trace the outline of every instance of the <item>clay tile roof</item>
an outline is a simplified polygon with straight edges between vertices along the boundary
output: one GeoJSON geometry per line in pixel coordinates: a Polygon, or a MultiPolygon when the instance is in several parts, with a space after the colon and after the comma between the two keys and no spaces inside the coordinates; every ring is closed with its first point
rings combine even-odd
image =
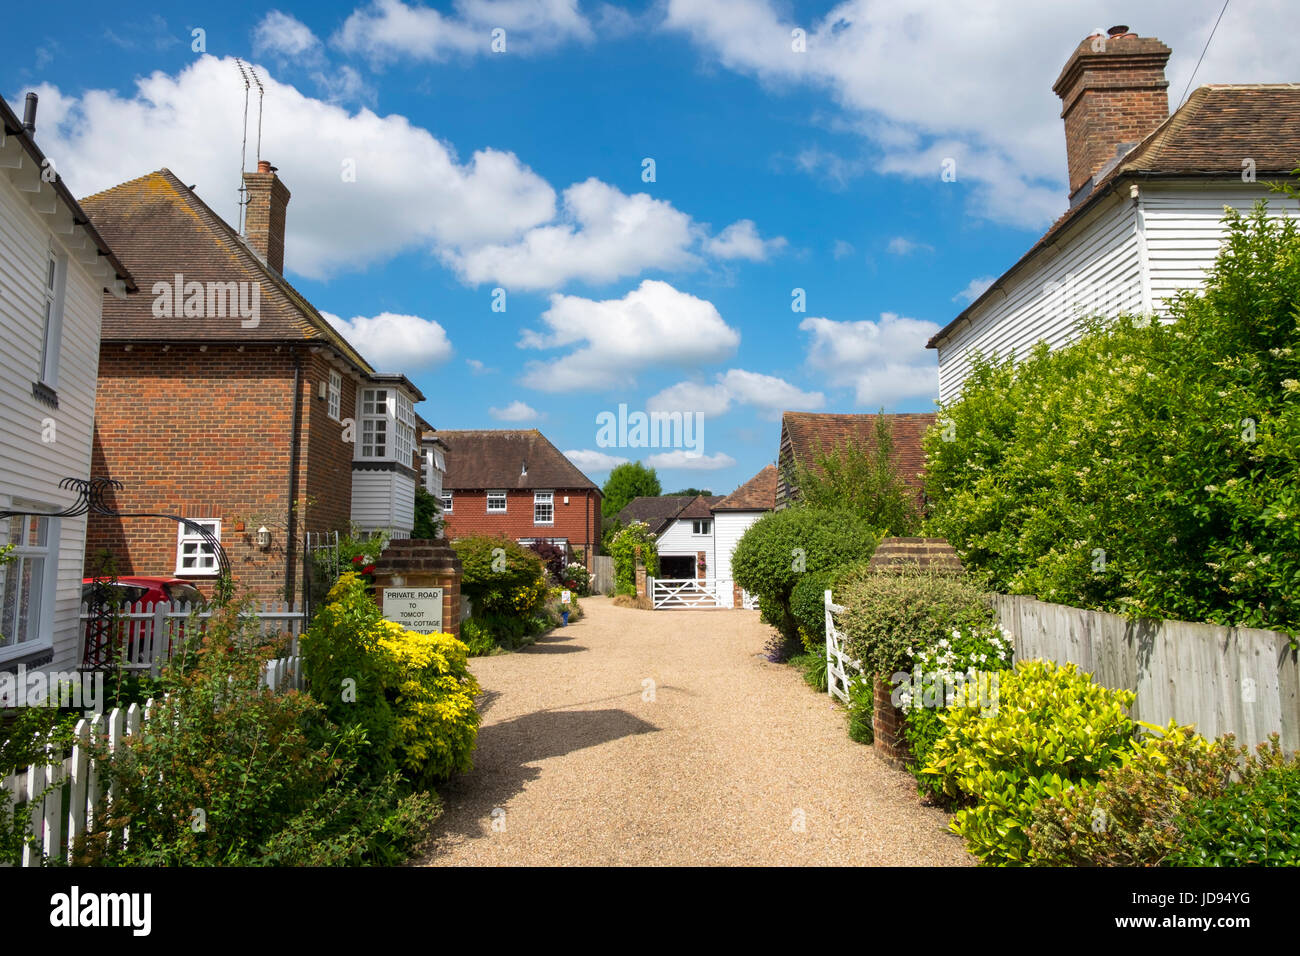
{"type": "Polygon", "coordinates": [[[131,270],[143,294],[124,300],[104,300],[101,339],[112,342],[153,341],[312,342],[332,346],[362,371],[372,375],[376,370],[281,276],[265,265],[235,231],[169,170],[165,168],[80,200],[90,219],[131,270]],[[175,308],[173,316],[154,316],[152,288],[157,281],[173,285],[175,274],[182,274],[185,282],[258,282],[259,321],[256,327],[243,329],[239,317],[186,318],[175,308]]]}
{"type": "Polygon", "coordinates": [[[722,501],[724,496],[706,496],[700,495],[690,500],[689,504],[678,513],[677,518],[682,519],[710,518],[712,514],[712,509],[718,502],[722,501]]]}
{"type": "Polygon", "coordinates": [[[1003,276],[927,342],[927,348],[937,348],[950,332],[990,297],[997,294],[1002,281],[1020,269],[1052,243],[1082,214],[1129,179],[1164,177],[1226,177],[1241,181],[1243,159],[1254,159],[1257,180],[1285,177],[1300,165],[1300,83],[1206,85],[1197,89],[1179,109],[1141,141],[1095,184],[1087,198],[1072,205],[1003,276]]]}
{"type": "MultiPolygon", "coordinates": [[[[787,454],[800,464],[814,466],[819,451],[830,452],[846,443],[869,447],[874,444],[876,421],[880,416],[875,414],[836,414],[785,412],[782,421],[782,453],[784,466],[787,454]]],[[[935,413],[902,413],[885,415],[892,425],[893,461],[901,478],[920,495],[925,462],[925,455],[922,443],[923,436],[936,419],[935,413]]]]}
{"type": "Polygon", "coordinates": [[[691,496],[673,496],[644,496],[633,499],[617,514],[617,520],[625,526],[635,521],[641,521],[647,524],[652,535],[657,535],[674,520],[678,517],[681,511],[694,500],[691,496]]]}
{"type": "Polygon", "coordinates": [[[778,471],[774,464],[769,464],[752,478],[716,504],[713,511],[764,511],[775,509],[778,471]]]}
{"type": "Polygon", "coordinates": [[[438,431],[437,435],[445,445],[447,469],[443,482],[445,490],[600,489],[536,429],[524,430],[484,430],[438,431]]]}

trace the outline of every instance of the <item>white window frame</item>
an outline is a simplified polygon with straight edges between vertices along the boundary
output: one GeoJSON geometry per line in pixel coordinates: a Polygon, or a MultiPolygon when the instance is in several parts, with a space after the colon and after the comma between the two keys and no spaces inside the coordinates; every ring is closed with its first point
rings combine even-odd
{"type": "Polygon", "coordinates": [[[695,536],[708,536],[712,534],[712,519],[692,519],[692,534],[695,536]]]}
{"type": "Polygon", "coordinates": [[[57,389],[59,362],[66,294],[67,256],[58,251],[52,242],[47,251],[46,270],[43,280],[42,299],[44,303],[42,350],[39,372],[39,382],[51,389],[57,389]]]}
{"type": "Polygon", "coordinates": [[[554,526],[554,491],[535,491],[534,496],[534,515],[533,522],[535,526],[554,526]],[[539,507],[544,505],[550,509],[550,520],[538,520],[538,511],[539,507]]]}
{"type": "Polygon", "coordinates": [[[486,494],[487,501],[486,506],[486,512],[490,514],[503,514],[507,513],[507,493],[503,490],[489,490],[486,494]],[[494,499],[499,499],[499,507],[493,507],[494,499]]]}
{"type": "Polygon", "coordinates": [[[360,460],[375,460],[396,461],[411,468],[415,467],[415,416],[411,398],[395,386],[366,386],[358,390],[357,409],[357,420],[360,426],[356,457],[360,460]]]}
{"type": "Polygon", "coordinates": [[[442,500],[442,510],[444,514],[449,514],[453,512],[454,498],[454,492],[450,491],[443,491],[441,498],[442,500]]]}
{"type": "MultiPolygon", "coordinates": [[[[215,553],[201,536],[193,532],[185,524],[179,524],[177,534],[176,563],[175,576],[180,577],[214,577],[220,572],[215,553]],[[184,566],[184,560],[187,556],[185,549],[187,545],[197,545],[196,549],[193,553],[201,559],[206,558],[210,560],[210,565],[202,564],[198,567],[188,568],[184,566]]],[[[220,542],[221,538],[221,520],[214,518],[187,518],[195,523],[211,526],[214,537],[220,542]]]]}
{"type": "Polygon", "coordinates": [[[57,563],[60,534],[60,518],[40,515],[39,512],[56,510],[56,506],[15,502],[9,508],[35,511],[39,514],[11,517],[6,523],[3,542],[15,544],[10,562],[0,569],[0,661],[14,658],[53,647],[53,619],[57,578],[57,563]],[[11,582],[22,582],[23,568],[37,561],[41,561],[40,570],[29,579],[30,590],[26,608],[26,629],[24,639],[18,640],[17,620],[23,609],[20,593],[14,603],[12,621],[5,614],[6,597],[11,582]],[[44,544],[28,545],[28,529],[40,522],[46,522],[44,544]],[[36,595],[36,607],[32,608],[31,593],[36,595]]]}
{"type": "Polygon", "coordinates": [[[327,398],[327,413],[330,419],[337,421],[341,421],[342,376],[339,371],[332,369],[328,371],[327,398]]]}

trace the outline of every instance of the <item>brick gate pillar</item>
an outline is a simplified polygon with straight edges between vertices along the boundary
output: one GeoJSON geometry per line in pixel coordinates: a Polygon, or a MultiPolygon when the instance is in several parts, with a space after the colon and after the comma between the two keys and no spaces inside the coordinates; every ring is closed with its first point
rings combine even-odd
{"type": "Polygon", "coordinates": [[[373,596],[383,611],[385,590],[391,588],[442,588],[442,620],[441,631],[460,638],[461,581],[462,569],[458,556],[445,539],[395,539],[390,542],[375,564],[373,596]]]}

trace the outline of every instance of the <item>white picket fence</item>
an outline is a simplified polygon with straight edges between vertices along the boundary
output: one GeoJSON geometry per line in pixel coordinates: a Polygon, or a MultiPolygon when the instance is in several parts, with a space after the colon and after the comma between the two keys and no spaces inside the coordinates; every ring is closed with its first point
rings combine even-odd
{"type": "Polygon", "coordinates": [[[646,580],[654,609],[669,608],[732,608],[734,602],[732,581],[720,581],[713,579],[662,579],[651,577],[646,580]]]}
{"type": "MultiPolygon", "coordinates": [[[[70,863],[76,841],[94,826],[94,814],[102,796],[97,762],[91,759],[89,744],[92,739],[107,737],[109,754],[119,750],[126,739],[139,733],[152,716],[154,702],[152,698],[143,705],[134,704],[78,721],[75,727],[73,750],[45,765],[35,765],[5,778],[0,785],[10,796],[10,812],[25,804],[21,811],[29,816],[28,833],[34,838],[24,849],[19,866],[38,867],[45,861],[70,863]]],[[[274,691],[305,690],[300,656],[270,660],[262,667],[262,685],[274,691]]],[[[129,827],[113,836],[124,841],[129,839],[129,827]]],[[[112,789],[105,795],[111,806],[112,789]]],[[[53,753],[47,744],[46,752],[53,757],[53,753]]],[[[0,861],[1,868],[12,864],[0,861]]]]}
{"type": "MultiPolygon", "coordinates": [[[[163,602],[147,605],[142,602],[134,605],[125,604],[115,614],[114,632],[116,643],[112,653],[113,669],[120,665],[127,670],[149,671],[156,676],[175,650],[179,648],[194,609],[189,603],[163,602]]],[[[286,602],[266,602],[253,606],[246,616],[257,618],[261,635],[290,634],[290,656],[297,653],[298,640],[306,625],[306,616],[301,604],[296,602],[291,606],[286,602]]],[[[88,604],[82,604],[80,614],[81,632],[84,637],[92,616],[88,604]]],[[[211,610],[201,610],[194,616],[201,631],[211,615],[211,610]]]]}
{"type": "Polygon", "coordinates": [[[847,705],[849,701],[848,689],[850,680],[864,674],[861,663],[849,657],[844,651],[844,635],[837,626],[835,615],[843,613],[844,607],[834,604],[832,600],[832,591],[828,589],[824,593],[825,623],[827,658],[827,686],[828,694],[839,699],[847,705]]]}

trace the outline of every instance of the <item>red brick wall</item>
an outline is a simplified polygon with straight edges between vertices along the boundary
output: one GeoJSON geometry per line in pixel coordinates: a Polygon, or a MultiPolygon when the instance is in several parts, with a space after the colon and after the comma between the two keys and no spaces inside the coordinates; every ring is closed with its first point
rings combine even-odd
{"type": "MultiPolygon", "coordinates": [[[[355,445],[343,440],[344,424],[329,417],[328,399],[318,397],[320,385],[328,382],[331,364],[319,353],[304,360],[305,393],[303,411],[303,428],[305,439],[304,468],[300,482],[301,493],[306,496],[307,504],[299,522],[299,532],[339,531],[347,532],[350,526],[352,467],[355,445]]],[[[357,382],[350,374],[342,373],[342,390],[339,419],[355,418],[357,382]]],[[[360,432],[354,422],[354,432],[360,432]]]]}
{"type": "MultiPolygon", "coordinates": [[[[230,559],[237,586],[250,589],[259,600],[278,599],[283,595],[292,407],[293,365],[289,350],[250,346],[243,352],[232,346],[178,346],[137,345],[129,353],[118,344],[101,348],[92,467],[92,474],[121,480],[126,487],[108,499],[117,510],[163,512],[192,518],[213,517],[222,519],[221,538],[230,559]],[[266,552],[256,547],[255,532],[264,523],[273,533],[272,547],[266,552]]],[[[109,519],[91,515],[88,532],[87,570],[95,568],[95,554],[106,548],[114,554],[118,575],[173,575],[176,567],[176,522],[160,519],[109,519]]],[[[336,515],[340,500],[350,500],[350,469],[338,483],[347,490],[329,489],[320,513],[336,515]]],[[[298,494],[324,491],[322,480],[302,469],[298,494]]],[[[304,395],[304,423],[309,413],[311,397],[304,395]]],[[[304,375],[303,392],[314,387],[310,375],[304,375]]],[[[200,578],[197,583],[207,591],[212,578],[200,578]]],[[[326,457],[326,452],[312,448],[315,457],[326,457]]]]}
{"type": "Polygon", "coordinates": [[[600,518],[600,495],[598,491],[556,489],[554,493],[554,525],[537,525],[533,524],[534,502],[533,491],[507,491],[507,513],[486,513],[487,491],[454,491],[452,513],[442,515],[446,523],[445,535],[451,540],[480,534],[501,535],[514,539],[525,538],[567,538],[572,549],[583,550],[594,544],[598,549],[600,518]],[[570,504],[563,504],[567,494],[570,504]]]}

